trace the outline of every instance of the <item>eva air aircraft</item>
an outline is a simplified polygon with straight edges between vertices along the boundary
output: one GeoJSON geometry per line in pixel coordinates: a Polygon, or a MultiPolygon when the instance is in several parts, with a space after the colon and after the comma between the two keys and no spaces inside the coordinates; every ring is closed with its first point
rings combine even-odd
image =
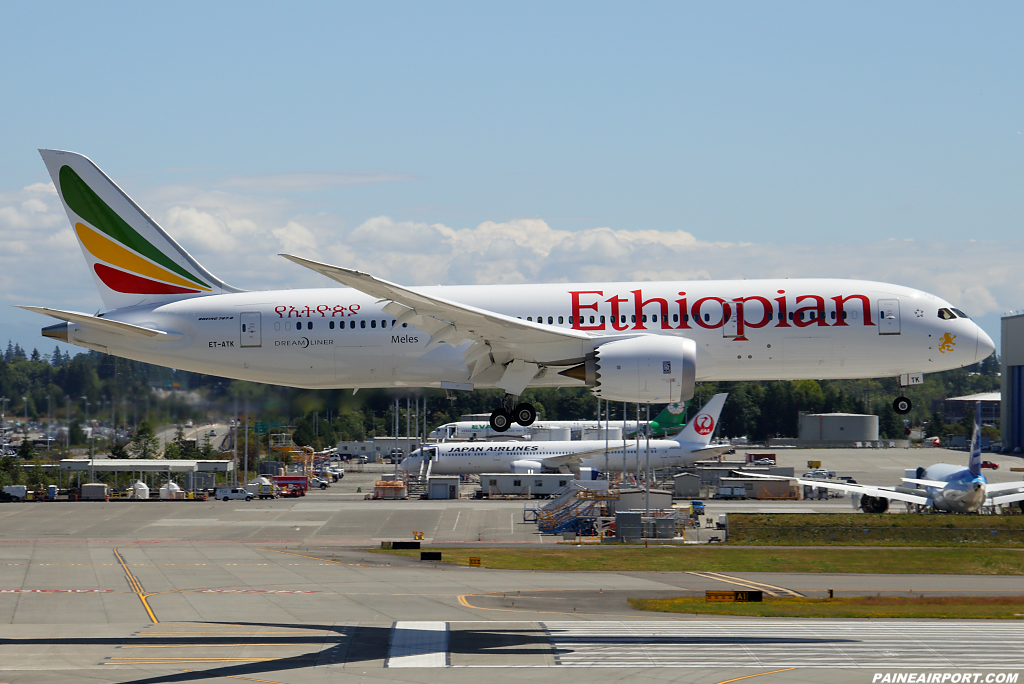
{"type": "MultiPolygon", "coordinates": [[[[308,388],[430,387],[451,389],[500,388],[505,393],[488,422],[499,433],[514,423],[530,426],[537,413],[519,398],[527,387],[587,387],[601,399],[643,404],[684,403],[693,397],[697,381],[901,377],[905,386],[920,382],[923,373],[971,365],[993,353],[993,341],[959,309],[932,294],[888,283],[832,279],[800,279],[404,287],[355,270],[288,255],[286,259],[321,274],[343,287],[247,292],[226,284],[197,262],[90,160],[72,152],[40,151],[107,311],[96,315],[39,306],[22,307],[62,321],[43,330],[44,335],[82,347],[148,363],[257,382],[308,388]]],[[[901,396],[894,405],[901,414],[910,410],[910,399],[901,396]]]]}
{"type": "MultiPolygon", "coordinates": [[[[554,421],[539,420],[528,426],[513,424],[504,433],[492,430],[488,421],[457,421],[442,425],[429,434],[432,439],[448,441],[484,440],[499,436],[506,437],[524,437],[532,435],[540,431],[552,429],[568,429],[572,432],[599,429],[604,426],[604,422],[596,420],[554,421]]],[[[678,432],[685,424],[686,403],[671,403],[650,421],[650,435],[659,437],[678,432]]],[[[630,420],[625,422],[625,436],[632,436],[647,423],[643,421],[630,420]]],[[[608,426],[614,429],[623,427],[623,421],[611,421],[608,426]]]]}

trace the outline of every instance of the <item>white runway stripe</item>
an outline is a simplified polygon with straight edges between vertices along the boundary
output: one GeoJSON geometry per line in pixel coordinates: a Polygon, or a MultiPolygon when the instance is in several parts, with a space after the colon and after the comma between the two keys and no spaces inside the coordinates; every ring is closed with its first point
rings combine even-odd
{"type": "Polygon", "coordinates": [[[697,620],[682,622],[541,622],[556,651],[558,662],[564,666],[631,667],[739,667],[940,668],[977,668],[1024,667],[1024,633],[1017,625],[974,622],[941,623],[912,621],[860,623],[772,620],[697,620]]]}
{"type": "Polygon", "coordinates": [[[395,622],[392,628],[387,659],[384,667],[393,668],[444,667],[448,664],[448,626],[446,622],[395,622]]]}

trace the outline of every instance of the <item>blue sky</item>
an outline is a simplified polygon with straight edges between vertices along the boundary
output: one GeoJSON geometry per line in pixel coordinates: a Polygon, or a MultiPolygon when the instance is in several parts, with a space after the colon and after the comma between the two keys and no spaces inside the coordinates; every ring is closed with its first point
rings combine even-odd
{"type": "MultiPolygon", "coordinates": [[[[1018,3],[622,3],[375,3],[212,3],[8,3],[1,6],[0,143],[0,287],[4,304],[29,303],[95,311],[101,305],[54,196],[36,147],[66,148],[88,155],[217,275],[246,288],[324,284],[272,255],[286,248],[364,268],[408,284],[563,280],[567,277],[633,278],[866,277],[920,287],[963,305],[998,340],[999,312],[1024,307],[1022,243],[1024,130],[1024,7],[1018,3]]],[[[0,335],[48,350],[36,316],[2,306],[0,335]]]]}

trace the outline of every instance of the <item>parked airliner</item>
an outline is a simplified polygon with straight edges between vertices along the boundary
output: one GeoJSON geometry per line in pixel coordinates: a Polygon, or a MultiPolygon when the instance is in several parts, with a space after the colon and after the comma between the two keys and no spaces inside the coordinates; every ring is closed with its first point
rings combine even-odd
{"type": "MultiPolygon", "coordinates": [[[[866,513],[883,513],[887,511],[891,500],[929,507],[939,511],[958,513],[975,513],[983,506],[1001,505],[1024,501],[1024,481],[990,484],[981,471],[980,423],[981,407],[980,401],[976,406],[974,427],[968,467],[940,463],[918,468],[914,477],[905,477],[901,479],[908,486],[888,487],[796,478],[797,484],[847,492],[860,496],[860,508],[866,513]]],[[[776,478],[772,476],[753,474],[753,477],[776,478]]]]}
{"type": "MultiPolygon", "coordinates": [[[[492,430],[488,421],[459,421],[443,424],[429,434],[432,439],[447,441],[483,440],[498,437],[529,437],[540,431],[555,429],[567,429],[573,432],[602,429],[605,425],[604,421],[592,420],[558,421],[538,421],[529,426],[511,425],[504,433],[492,430]]],[[[660,437],[675,433],[682,429],[685,423],[686,403],[671,403],[650,421],[650,436],[660,437]]],[[[625,424],[625,437],[635,435],[638,429],[647,429],[645,421],[627,420],[625,424]]],[[[612,430],[623,428],[624,421],[613,421],[607,423],[612,430]]]]}
{"type": "Polygon", "coordinates": [[[609,445],[603,440],[549,441],[527,442],[522,441],[484,442],[452,442],[426,446],[414,451],[400,466],[407,472],[436,475],[447,474],[454,475],[490,473],[511,471],[516,473],[569,472],[579,473],[582,467],[606,472],[634,472],[649,465],[652,470],[684,465],[718,455],[731,446],[709,446],[727,395],[723,393],[714,396],[676,437],[668,439],[615,440],[609,445]]]}
{"type": "MultiPolygon", "coordinates": [[[[970,365],[992,354],[994,343],[970,318],[941,298],[909,287],[860,280],[802,279],[403,287],[362,272],[291,255],[284,257],[345,287],[248,292],[230,286],[199,264],[88,158],[72,152],[40,150],[107,310],[97,315],[37,306],[22,307],[63,321],[43,329],[43,335],[93,350],[154,364],[251,381],[307,388],[433,387],[450,389],[501,388],[505,395],[489,419],[494,430],[533,423],[537,412],[518,398],[527,387],[587,387],[600,398],[637,404],[684,402],[692,398],[697,381],[902,377],[905,385],[919,383],[922,374],[970,365]]],[[[894,406],[901,414],[910,410],[910,400],[902,396],[894,406]]]]}

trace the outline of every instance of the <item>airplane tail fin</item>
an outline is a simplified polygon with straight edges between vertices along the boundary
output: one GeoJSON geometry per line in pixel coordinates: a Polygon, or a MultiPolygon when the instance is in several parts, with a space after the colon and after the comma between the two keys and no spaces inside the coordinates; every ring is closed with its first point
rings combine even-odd
{"type": "Polygon", "coordinates": [[[240,291],[219,280],[197,262],[89,159],[72,151],[39,150],[63,204],[105,305],[109,309],[156,303],[203,295],[240,291]]]}
{"type": "Polygon", "coordinates": [[[969,463],[969,471],[972,475],[977,476],[981,474],[981,454],[980,441],[981,419],[981,402],[977,402],[975,408],[974,427],[972,436],[969,463]]]}
{"type": "Polygon", "coordinates": [[[687,402],[669,403],[651,422],[651,426],[652,434],[669,434],[677,432],[682,429],[685,421],[687,402]]]}
{"type": "Polygon", "coordinates": [[[705,445],[709,444],[717,426],[721,410],[728,395],[727,393],[720,393],[712,397],[700,410],[674,439],[676,442],[688,444],[705,445]]]}

